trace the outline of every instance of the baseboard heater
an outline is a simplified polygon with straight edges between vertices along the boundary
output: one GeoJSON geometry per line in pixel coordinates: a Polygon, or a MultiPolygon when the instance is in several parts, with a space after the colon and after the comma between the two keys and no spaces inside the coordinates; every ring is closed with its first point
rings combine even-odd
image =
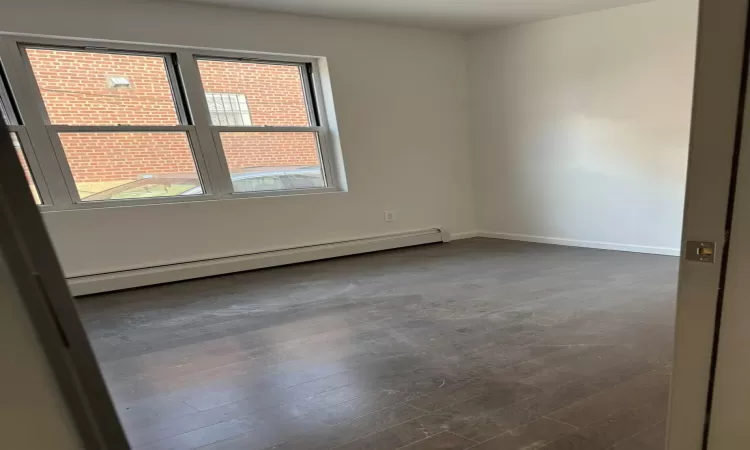
{"type": "Polygon", "coordinates": [[[173,264],[114,272],[68,278],[68,283],[73,295],[79,296],[212,276],[304,262],[425,244],[450,241],[449,232],[435,228],[410,232],[391,234],[291,248],[273,250],[256,253],[173,264]]]}

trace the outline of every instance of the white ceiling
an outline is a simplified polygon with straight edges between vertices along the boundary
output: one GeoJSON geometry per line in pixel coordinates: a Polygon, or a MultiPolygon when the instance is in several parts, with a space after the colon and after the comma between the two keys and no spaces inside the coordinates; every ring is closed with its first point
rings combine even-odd
{"type": "Polygon", "coordinates": [[[244,7],[252,9],[296,14],[349,19],[358,19],[381,22],[460,31],[472,31],[490,27],[514,24],[643,2],[648,0],[187,0],[194,2],[244,7]]]}

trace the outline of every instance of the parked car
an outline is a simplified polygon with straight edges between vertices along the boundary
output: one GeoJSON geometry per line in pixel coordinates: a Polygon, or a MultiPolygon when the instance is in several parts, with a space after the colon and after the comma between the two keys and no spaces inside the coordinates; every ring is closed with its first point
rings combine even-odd
{"type": "MultiPolygon", "coordinates": [[[[231,173],[231,178],[235,192],[257,192],[319,188],[326,187],[320,168],[316,166],[302,167],[294,166],[292,167],[258,168],[245,169],[240,173],[231,173]]],[[[118,199],[129,199],[174,196],[198,195],[203,193],[203,189],[196,174],[169,174],[165,175],[145,176],[143,178],[87,196],[82,200],[89,201],[100,201],[118,199]]]]}

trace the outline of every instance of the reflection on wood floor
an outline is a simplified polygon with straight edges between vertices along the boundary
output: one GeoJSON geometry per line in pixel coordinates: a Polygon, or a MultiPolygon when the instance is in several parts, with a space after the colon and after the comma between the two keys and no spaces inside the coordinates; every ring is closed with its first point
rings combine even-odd
{"type": "Polygon", "coordinates": [[[361,449],[475,449],[662,450],[672,346],[678,258],[484,239],[472,239],[160,286],[80,299],[81,312],[133,448],[139,449],[346,450],[361,449]]]}

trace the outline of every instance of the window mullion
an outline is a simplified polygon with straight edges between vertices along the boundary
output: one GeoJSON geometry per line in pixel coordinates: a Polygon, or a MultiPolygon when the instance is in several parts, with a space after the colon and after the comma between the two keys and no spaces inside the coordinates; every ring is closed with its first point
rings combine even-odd
{"type": "Polygon", "coordinates": [[[76,183],[66,157],[62,142],[58,133],[48,127],[48,135],[55,155],[58,161],[64,161],[64,166],[61,164],[60,168],[66,184],[69,188],[68,189],[71,200],[73,204],[80,203],[81,199],[76,183]]]}
{"type": "Polygon", "coordinates": [[[60,159],[55,151],[53,143],[58,138],[48,133],[44,121],[42,96],[36,85],[30,67],[25,60],[17,42],[11,38],[3,37],[0,41],[0,55],[19,111],[44,180],[47,186],[54,207],[67,206],[73,204],[74,198],[72,194],[75,190],[75,186],[70,186],[66,180],[66,173],[71,174],[64,156],[60,159]]]}
{"type": "Polygon", "coordinates": [[[189,125],[159,125],[155,126],[149,125],[47,125],[46,128],[52,132],[59,133],[84,133],[88,132],[111,133],[155,132],[187,132],[191,131],[196,127],[189,125]]]}
{"type": "Polygon", "coordinates": [[[210,180],[212,194],[220,196],[226,196],[232,193],[232,185],[226,160],[222,152],[213,137],[210,122],[210,114],[207,106],[206,99],[196,61],[192,52],[180,51],[176,53],[178,68],[183,84],[188,106],[198,140],[202,157],[205,161],[205,173],[201,173],[202,178],[210,180]]]}
{"type": "Polygon", "coordinates": [[[262,132],[266,133],[277,132],[319,132],[323,131],[322,127],[316,126],[219,126],[213,125],[212,128],[222,132],[262,132]]]}

